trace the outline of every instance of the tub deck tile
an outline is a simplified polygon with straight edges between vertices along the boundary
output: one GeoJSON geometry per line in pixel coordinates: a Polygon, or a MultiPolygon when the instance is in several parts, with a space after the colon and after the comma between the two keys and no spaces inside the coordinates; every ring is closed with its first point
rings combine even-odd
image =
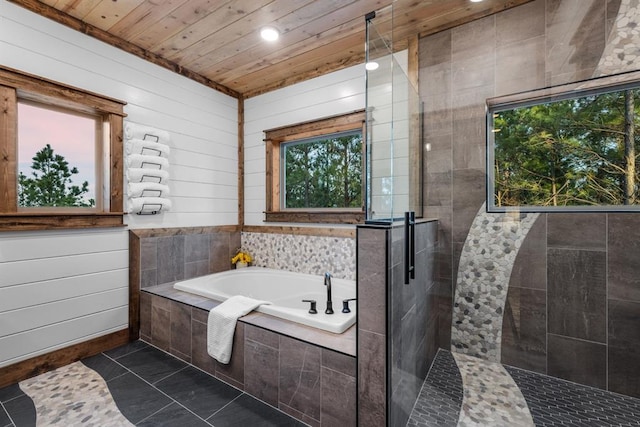
{"type": "MultiPolygon", "coordinates": [[[[266,329],[319,346],[355,357],[356,353],[355,337],[356,333],[356,325],[352,326],[341,334],[337,334],[302,325],[254,311],[239,319],[240,322],[266,329]]],[[[173,287],[174,281],[160,285],[143,289],[143,292],[148,292],[154,295],[176,301],[209,311],[220,303],[210,299],[174,289],[173,287]]]]}

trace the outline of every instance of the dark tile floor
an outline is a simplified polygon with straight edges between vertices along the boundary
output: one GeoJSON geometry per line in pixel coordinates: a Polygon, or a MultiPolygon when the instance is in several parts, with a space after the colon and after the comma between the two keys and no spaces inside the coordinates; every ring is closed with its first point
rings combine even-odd
{"type": "MultiPolygon", "coordinates": [[[[141,341],[132,343],[81,361],[98,373],[106,382],[110,392],[120,411],[129,421],[137,426],[177,426],[181,427],[202,426],[301,426],[305,425],[276,409],[230,386],[178,359],[141,341]]],[[[23,393],[18,384],[0,389],[0,427],[12,427],[35,426],[35,407],[30,397],[23,393]]]]}
{"type": "MultiPolygon", "coordinates": [[[[640,426],[640,399],[633,398],[512,367],[504,366],[524,397],[536,427],[574,426],[593,427],[616,426],[640,426]]],[[[464,393],[462,379],[455,360],[449,351],[440,350],[429,372],[408,423],[407,426],[440,426],[453,427],[457,426],[464,393]]]]}

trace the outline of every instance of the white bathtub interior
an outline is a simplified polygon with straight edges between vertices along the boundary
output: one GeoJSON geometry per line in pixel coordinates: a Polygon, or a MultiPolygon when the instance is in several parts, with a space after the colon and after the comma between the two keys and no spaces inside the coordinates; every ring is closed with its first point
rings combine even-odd
{"type": "Polygon", "coordinates": [[[325,314],[327,291],[324,285],[324,277],[320,276],[258,267],[248,267],[199,277],[175,283],[173,288],[219,301],[223,301],[234,295],[241,295],[260,300],[268,301],[272,304],[259,306],[256,311],[334,333],[342,333],[356,322],[356,301],[349,302],[351,313],[342,313],[343,300],[356,297],[356,281],[332,278],[332,297],[334,314],[325,314]],[[318,314],[309,314],[310,304],[301,300],[316,300],[318,314]]]}

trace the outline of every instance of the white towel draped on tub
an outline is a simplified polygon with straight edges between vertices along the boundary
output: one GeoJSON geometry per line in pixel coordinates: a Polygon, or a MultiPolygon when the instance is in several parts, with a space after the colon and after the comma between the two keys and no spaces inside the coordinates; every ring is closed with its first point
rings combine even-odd
{"type": "Polygon", "coordinates": [[[224,364],[228,364],[230,360],[236,323],[238,318],[247,314],[257,307],[263,304],[271,304],[266,301],[261,301],[239,295],[231,297],[210,311],[208,319],[207,336],[207,347],[209,355],[224,364]]]}

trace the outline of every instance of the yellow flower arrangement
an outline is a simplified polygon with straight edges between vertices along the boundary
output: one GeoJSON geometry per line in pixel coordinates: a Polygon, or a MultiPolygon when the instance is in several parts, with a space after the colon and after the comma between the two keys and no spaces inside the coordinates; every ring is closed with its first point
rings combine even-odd
{"type": "Polygon", "coordinates": [[[244,263],[248,264],[252,262],[252,258],[250,254],[246,251],[239,249],[237,253],[231,260],[232,264],[236,264],[237,262],[244,263]]]}

